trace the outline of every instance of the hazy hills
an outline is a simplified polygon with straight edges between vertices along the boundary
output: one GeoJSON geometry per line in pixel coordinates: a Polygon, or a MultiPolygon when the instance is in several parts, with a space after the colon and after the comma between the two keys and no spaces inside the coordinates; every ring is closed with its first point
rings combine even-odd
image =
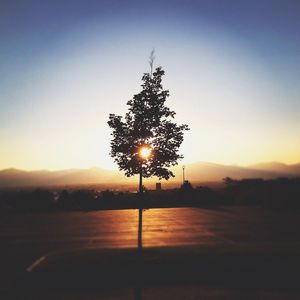
{"type": "Polygon", "coordinates": [[[92,168],[88,169],[73,169],[57,171],[40,170],[38,171],[27,171],[15,169],[8,169],[0,171],[0,187],[44,186],[52,186],[81,184],[100,183],[109,181],[111,177],[115,177],[116,172],[108,170],[97,168],[92,168]]]}
{"type": "Polygon", "coordinates": [[[298,164],[289,165],[280,163],[265,163],[253,165],[247,167],[243,167],[234,165],[225,165],[210,163],[200,162],[187,165],[186,171],[188,179],[200,181],[219,181],[226,177],[230,177],[235,179],[250,178],[259,178],[268,179],[280,177],[291,177],[300,176],[300,163],[298,164]]]}
{"type": "MultiPolygon", "coordinates": [[[[100,168],[91,168],[89,169],[73,169],[58,171],[49,171],[45,170],[33,171],[27,171],[15,169],[8,169],[0,171],[0,187],[18,187],[41,186],[55,186],[85,184],[104,184],[131,183],[136,182],[137,178],[127,178],[121,172],[102,169],[100,168]]],[[[217,182],[228,176],[236,179],[247,178],[260,178],[269,179],[279,177],[293,177],[300,176],[300,163],[291,165],[275,162],[257,164],[246,167],[226,165],[216,164],[212,163],[198,162],[199,163],[187,164],[185,171],[187,179],[193,182],[217,182]]],[[[177,166],[173,169],[175,176],[174,181],[182,181],[182,171],[181,166],[177,166]]]]}
{"type": "Polygon", "coordinates": [[[300,172],[300,163],[296,164],[289,165],[277,162],[268,162],[270,163],[265,163],[257,164],[250,166],[252,168],[258,170],[268,170],[268,171],[277,173],[289,176],[299,176],[300,172]]]}

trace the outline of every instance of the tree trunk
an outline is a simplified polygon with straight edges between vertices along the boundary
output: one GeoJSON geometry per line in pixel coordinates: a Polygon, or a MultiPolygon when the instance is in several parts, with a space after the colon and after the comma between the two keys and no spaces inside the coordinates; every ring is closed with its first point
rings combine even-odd
{"type": "Polygon", "coordinates": [[[139,185],[139,192],[141,196],[143,192],[142,179],[142,168],[140,168],[140,172],[139,185]]]}
{"type": "Polygon", "coordinates": [[[142,208],[139,208],[139,217],[138,232],[138,250],[141,251],[142,251],[142,208]]]}
{"type": "MultiPolygon", "coordinates": [[[[138,232],[138,250],[141,251],[142,251],[142,213],[143,211],[141,206],[139,209],[138,232]]],[[[143,188],[142,183],[142,167],[140,171],[139,185],[139,189],[140,201],[142,201],[143,188]]]]}

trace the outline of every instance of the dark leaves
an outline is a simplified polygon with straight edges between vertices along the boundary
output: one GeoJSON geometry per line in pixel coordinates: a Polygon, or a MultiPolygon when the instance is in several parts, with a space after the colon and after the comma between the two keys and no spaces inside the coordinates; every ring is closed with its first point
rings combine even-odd
{"type": "Polygon", "coordinates": [[[124,123],[121,116],[110,114],[108,124],[112,129],[111,154],[120,169],[125,171],[126,176],[132,176],[139,173],[141,168],[143,177],[158,176],[156,177],[167,179],[174,176],[168,168],[177,164],[177,161],[183,157],[178,153],[180,145],[183,141],[183,135],[184,131],[189,129],[187,125],[178,125],[172,121],[176,113],[164,105],[169,93],[168,89],[164,91],[161,83],[164,72],[161,67],[158,67],[153,74],[145,73],[142,78],[142,91],[138,94],[134,95],[132,99],[126,103],[129,107],[128,112],[125,116],[124,123]],[[142,161],[138,154],[139,148],[145,144],[150,145],[152,149],[152,154],[147,161],[142,161]]]}

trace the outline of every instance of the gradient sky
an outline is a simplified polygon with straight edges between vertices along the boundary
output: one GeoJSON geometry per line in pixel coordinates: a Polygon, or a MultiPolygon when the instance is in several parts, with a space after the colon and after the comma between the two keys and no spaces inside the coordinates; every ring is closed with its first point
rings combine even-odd
{"type": "Polygon", "coordinates": [[[181,150],[185,157],[183,163],[199,161],[245,165],[265,161],[278,161],[290,163],[300,162],[300,0],[224,1],[220,0],[196,1],[95,1],[91,0],[53,1],[2,0],[0,6],[0,169],[12,167],[27,169],[62,169],[75,167],[84,168],[94,166],[116,169],[109,155],[110,132],[107,123],[109,113],[125,114],[127,100],[140,91],[142,73],[149,71],[148,56],[153,47],[156,51],[155,66],[162,65],[166,73],[163,86],[170,90],[171,95],[166,104],[177,112],[176,120],[180,123],[188,123],[191,129],[187,134],[181,150]]]}

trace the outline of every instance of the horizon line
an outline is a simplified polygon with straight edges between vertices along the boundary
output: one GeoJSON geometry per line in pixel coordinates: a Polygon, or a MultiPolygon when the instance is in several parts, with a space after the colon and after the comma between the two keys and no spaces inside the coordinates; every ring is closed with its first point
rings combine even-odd
{"type": "MultiPolygon", "coordinates": [[[[245,165],[243,164],[237,164],[233,163],[229,164],[215,162],[207,161],[196,161],[194,162],[178,164],[170,168],[171,169],[180,166],[184,166],[201,163],[203,164],[207,164],[223,166],[232,167],[251,168],[254,166],[266,164],[281,164],[287,166],[291,166],[295,165],[300,164],[300,161],[299,161],[292,163],[287,163],[280,161],[263,161],[255,163],[245,165]]],[[[58,169],[49,169],[45,168],[39,169],[26,169],[15,167],[14,166],[5,168],[0,168],[0,172],[10,170],[22,171],[27,172],[57,172],[61,171],[78,170],[83,170],[100,169],[104,171],[108,171],[113,172],[118,171],[122,172],[116,167],[115,169],[104,168],[100,166],[98,166],[92,165],[94,166],[86,167],[74,167],[58,169]]]]}

